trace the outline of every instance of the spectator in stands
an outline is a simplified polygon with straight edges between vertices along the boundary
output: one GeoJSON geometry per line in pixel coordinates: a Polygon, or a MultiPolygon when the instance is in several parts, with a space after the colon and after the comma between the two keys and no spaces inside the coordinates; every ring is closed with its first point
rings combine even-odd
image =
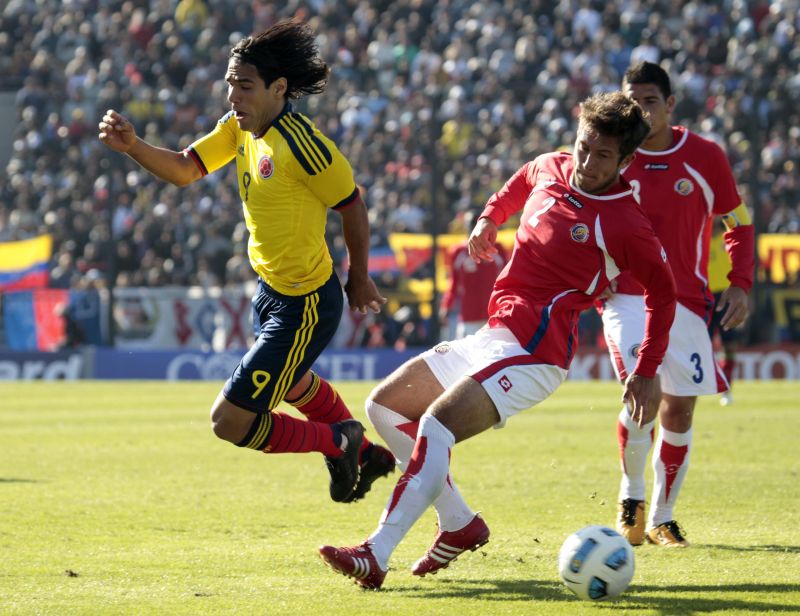
{"type": "MultiPolygon", "coordinates": [[[[571,84],[618,84],[635,48],[644,44],[678,83],[675,121],[697,131],[708,118],[730,157],[740,184],[750,184],[757,225],[770,231],[797,232],[800,113],[795,103],[800,95],[800,31],[796,2],[761,1],[731,4],[723,11],[711,0],[676,3],[666,0],[547,2],[540,0],[510,10],[500,1],[361,3],[354,0],[320,0],[301,5],[318,30],[322,55],[335,60],[328,96],[307,105],[377,197],[370,200],[372,224],[387,220],[393,203],[430,212],[436,197],[441,227],[468,204],[478,208],[524,160],[574,140],[572,113],[578,99],[571,84]],[[341,117],[352,99],[360,101],[357,125],[343,126],[341,117]],[[412,163],[410,176],[386,168],[398,161],[412,163]],[[430,176],[435,154],[442,181],[435,186],[430,176]],[[429,129],[442,132],[442,149],[434,148],[429,129]]],[[[82,255],[90,226],[108,222],[121,195],[130,193],[125,225],[115,222],[113,240],[130,240],[138,257],[151,248],[153,233],[135,234],[134,229],[170,191],[145,175],[131,184],[125,170],[107,165],[95,139],[72,111],[115,108],[142,118],[137,128],[149,138],[184,147],[213,126],[225,86],[214,78],[224,69],[230,33],[261,29],[302,9],[299,1],[242,3],[231,0],[150,3],[148,12],[125,0],[78,0],[71,2],[7,2],[0,11],[0,88],[16,90],[17,125],[8,139],[10,160],[0,175],[0,239],[31,237],[44,225],[56,236],[55,255],[69,238],[76,242],[75,255],[82,255]],[[106,197],[95,194],[95,179],[103,180],[106,197]],[[92,201],[92,218],[85,220],[85,200],[92,201]],[[32,193],[34,183],[47,183],[47,199],[39,188],[32,193]]],[[[231,177],[225,174],[200,188],[184,190],[186,206],[176,218],[157,221],[181,239],[203,231],[210,219],[194,215],[193,205],[208,196],[215,218],[225,212],[239,215],[231,177]]],[[[165,273],[163,284],[183,284],[185,275],[165,273]]],[[[411,223],[429,233],[432,221],[426,217],[411,223]]],[[[200,242],[184,255],[196,265],[200,242]]],[[[109,244],[100,258],[110,260],[109,244]]],[[[330,225],[331,238],[341,230],[330,225]]]]}

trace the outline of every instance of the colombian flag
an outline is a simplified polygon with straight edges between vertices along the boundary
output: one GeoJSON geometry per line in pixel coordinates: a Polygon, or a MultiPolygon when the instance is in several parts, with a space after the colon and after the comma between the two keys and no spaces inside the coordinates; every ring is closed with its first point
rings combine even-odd
{"type": "Polygon", "coordinates": [[[5,291],[46,287],[49,279],[49,262],[52,251],[52,239],[50,235],[43,235],[28,240],[0,243],[0,292],[5,291]]]}

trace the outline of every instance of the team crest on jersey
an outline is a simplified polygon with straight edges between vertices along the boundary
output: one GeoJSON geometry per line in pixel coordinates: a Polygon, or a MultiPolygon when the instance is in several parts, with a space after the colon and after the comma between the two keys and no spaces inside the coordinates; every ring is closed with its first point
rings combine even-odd
{"type": "Polygon", "coordinates": [[[583,223],[579,223],[570,228],[570,234],[573,241],[580,243],[585,243],[588,241],[590,233],[589,229],[587,225],[583,223]]]}
{"type": "Polygon", "coordinates": [[[449,352],[450,350],[450,345],[447,343],[441,343],[434,347],[434,351],[439,354],[445,354],[449,352]]]}
{"type": "Polygon", "coordinates": [[[265,155],[260,158],[258,164],[258,170],[259,174],[262,179],[267,179],[273,175],[274,169],[274,164],[272,160],[269,156],[265,155]]]}
{"type": "Polygon", "coordinates": [[[512,388],[512,384],[510,380],[509,380],[507,376],[503,375],[498,381],[498,383],[506,393],[512,388]]]}
{"type": "Polygon", "coordinates": [[[683,196],[687,196],[694,191],[694,183],[690,180],[686,178],[680,178],[675,184],[674,188],[676,192],[683,196]]]}
{"type": "Polygon", "coordinates": [[[629,355],[634,358],[638,357],[641,344],[636,344],[629,348],[629,355]]]}

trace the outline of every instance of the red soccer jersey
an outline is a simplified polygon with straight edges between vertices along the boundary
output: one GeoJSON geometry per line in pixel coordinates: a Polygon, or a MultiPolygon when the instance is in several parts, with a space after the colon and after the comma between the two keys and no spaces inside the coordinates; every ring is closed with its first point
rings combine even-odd
{"type": "Polygon", "coordinates": [[[450,264],[451,284],[442,299],[442,307],[449,311],[458,299],[460,303],[460,318],[462,322],[486,321],[488,316],[487,308],[495,280],[507,261],[506,251],[501,245],[496,244],[497,252],[492,261],[483,261],[477,265],[469,256],[466,242],[454,249],[451,255],[450,264]]]}
{"type": "Polygon", "coordinates": [[[568,368],[577,346],[577,325],[579,316],[622,270],[630,270],[646,289],[646,330],[635,372],[646,377],[653,377],[666,350],[675,307],[675,283],[662,248],[653,231],[651,224],[633,198],[630,186],[623,180],[610,191],[601,195],[591,195],[580,190],[570,182],[574,166],[571,154],[552,153],[540,156],[517,171],[501,190],[490,198],[482,214],[499,225],[515,212],[523,209],[511,259],[497,280],[489,305],[490,325],[504,325],[513,332],[523,347],[541,362],[568,368]]]}
{"type": "MultiPolygon", "coordinates": [[[[673,147],[664,151],[637,150],[634,160],[623,172],[623,176],[629,183],[667,253],[676,282],[679,303],[707,320],[713,305],[713,297],[708,288],[708,259],[713,216],[725,214],[735,209],[741,201],[726,155],[719,146],[677,125],[673,130],[673,147]]],[[[733,262],[733,270],[729,277],[732,283],[749,292],[753,275],[753,229],[751,224],[734,229],[726,234],[726,243],[733,262]]],[[[630,275],[624,274],[617,280],[617,293],[642,294],[642,288],[630,275]]]]}

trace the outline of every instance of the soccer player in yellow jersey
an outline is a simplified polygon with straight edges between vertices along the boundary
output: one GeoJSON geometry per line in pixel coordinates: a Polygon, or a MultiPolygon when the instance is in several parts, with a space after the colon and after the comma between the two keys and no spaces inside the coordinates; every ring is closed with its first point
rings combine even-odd
{"type": "MultiPolygon", "coordinates": [[[[740,339],[740,329],[724,328],[721,321],[725,313],[716,309],[711,312],[708,330],[711,341],[718,332],[722,348],[723,356],[719,362],[728,382],[729,389],[721,394],[720,405],[727,406],[733,403],[732,391],[736,356],[740,339]]],[[[708,286],[714,297],[715,305],[719,307],[722,303],[722,294],[730,284],[728,276],[732,268],[731,259],[725,248],[724,233],[726,229],[724,225],[717,223],[709,247],[708,278],[708,286]]]]}
{"type": "Polygon", "coordinates": [[[395,460],[389,451],[364,439],[362,425],[355,420],[332,386],[309,369],[333,337],[343,309],[342,289],[334,271],[324,235],[328,209],[334,209],[341,215],[350,264],[345,289],[351,310],[379,312],[384,301],[367,272],[369,228],[366,210],[350,166],[335,144],[320,132],[308,118],[293,110],[290,100],[325,90],[329,69],[319,55],[313,30],[300,22],[284,21],[257,35],[244,38],[231,50],[226,75],[230,108],[212,131],[181,152],[158,148],[138,138],[131,123],[114,110],[107,111],[99,125],[99,139],[112,150],[126,154],[155,176],[182,187],[234,161],[246,224],[250,234],[248,249],[250,263],[260,279],[253,302],[256,342],[245,355],[212,405],[211,416],[214,434],[237,445],[270,453],[321,451],[331,472],[330,493],[334,501],[349,502],[363,497],[375,479],[393,472],[395,460]],[[283,399],[306,415],[304,420],[274,410],[283,399]]]}

